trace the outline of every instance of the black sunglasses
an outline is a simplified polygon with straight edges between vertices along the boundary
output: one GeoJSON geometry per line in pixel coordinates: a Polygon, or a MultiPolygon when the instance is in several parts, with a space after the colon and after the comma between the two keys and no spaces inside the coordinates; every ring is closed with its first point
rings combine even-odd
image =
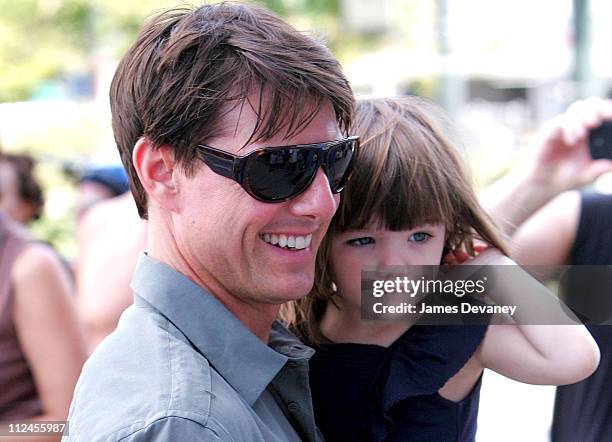
{"type": "Polygon", "coordinates": [[[304,192],[313,181],[320,166],[322,166],[329,182],[331,191],[335,193],[341,192],[350,177],[352,163],[359,146],[358,137],[354,136],[346,139],[310,144],[260,148],[243,156],[237,156],[216,148],[203,145],[196,146],[201,158],[215,173],[239,183],[249,195],[260,201],[269,203],[286,201],[304,192]]]}

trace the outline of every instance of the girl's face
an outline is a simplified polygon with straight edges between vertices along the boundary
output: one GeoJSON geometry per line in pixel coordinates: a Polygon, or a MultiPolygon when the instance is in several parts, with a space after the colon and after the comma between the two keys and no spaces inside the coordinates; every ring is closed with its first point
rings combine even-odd
{"type": "Polygon", "coordinates": [[[354,307],[359,308],[361,303],[361,269],[366,266],[374,267],[378,269],[388,266],[427,265],[440,265],[445,243],[445,228],[443,224],[424,224],[410,230],[398,231],[382,230],[374,227],[363,230],[353,230],[334,235],[331,241],[330,259],[333,275],[333,279],[343,303],[347,303],[354,307]]]}

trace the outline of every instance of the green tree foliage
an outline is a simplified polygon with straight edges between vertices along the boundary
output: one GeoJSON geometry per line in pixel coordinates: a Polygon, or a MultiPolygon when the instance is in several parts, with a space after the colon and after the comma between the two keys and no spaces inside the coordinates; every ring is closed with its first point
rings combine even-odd
{"type": "MultiPolygon", "coordinates": [[[[179,5],[177,1],[147,0],[0,0],[0,102],[25,100],[30,97],[34,89],[47,80],[60,78],[67,73],[86,72],[92,55],[99,50],[109,51],[118,57],[125,51],[145,18],[159,9],[179,5]]],[[[255,2],[270,8],[302,29],[323,29],[333,47],[339,33],[338,28],[339,0],[261,0],[255,2]]]]}

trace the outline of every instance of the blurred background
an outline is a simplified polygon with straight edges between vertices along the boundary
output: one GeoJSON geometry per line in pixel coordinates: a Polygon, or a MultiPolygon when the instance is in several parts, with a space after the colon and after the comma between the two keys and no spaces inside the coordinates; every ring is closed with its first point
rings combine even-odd
{"type": "MultiPolygon", "coordinates": [[[[413,93],[434,99],[446,109],[457,123],[479,184],[485,185],[508,169],[541,122],[563,111],[573,99],[593,95],[608,96],[612,86],[611,27],[612,3],[604,0],[516,0],[512,2],[477,0],[259,0],[300,29],[322,35],[344,67],[357,95],[390,95],[413,93]]],[[[31,228],[70,258],[76,253],[72,239],[70,215],[74,197],[70,176],[84,167],[118,162],[110,125],[108,90],[117,61],[129,46],[143,20],[155,10],[179,4],[168,0],[0,0],[0,143],[7,152],[31,152],[40,162],[36,172],[46,188],[45,213],[31,228]]]]}
{"type": "MultiPolygon", "coordinates": [[[[431,98],[444,107],[456,123],[478,184],[484,186],[504,173],[528,153],[531,136],[543,121],[564,111],[573,100],[589,96],[609,96],[612,89],[612,2],[601,0],[526,0],[502,1],[480,0],[261,0],[257,2],[277,12],[299,29],[323,36],[342,65],[357,95],[392,95],[412,93],[431,98]]],[[[90,168],[119,163],[111,130],[108,91],[115,67],[145,18],[158,9],[179,4],[168,0],[0,0],[0,144],[5,152],[31,154],[39,161],[34,172],[42,184],[46,201],[43,215],[30,226],[38,237],[53,244],[67,260],[76,256],[74,209],[76,202],[76,181],[90,168]]],[[[546,440],[552,407],[553,389],[514,384],[486,373],[482,396],[478,440],[546,440]]],[[[604,189],[609,178],[603,177],[599,183],[604,189]]]]}
{"type": "MultiPolygon", "coordinates": [[[[322,35],[342,63],[357,95],[391,95],[412,93],[431,98],[443,106],[457,124],[479,184],[484,185],[505,172],[517,158],[533,131],[545,120],[565,110],[574,99],[591,95],[608,96],[612,87],[611,27],[612,3],[604,0],[516,0],[512,2],[477,0],[259,0],[302,30],[322,35]]],[[[41,161],[36,171],[46,190],[45,212],[32,228],[70,258],[75,254],[69,215],[75,198],[70,177],[89,165],[105,165],[119,162],[110,125],[108,89],[118,60],[131,43],[142,21],[155,10],[179,4],[170,0],[0,0],[0,143],[6,152],[28,152],[41,161]]]]}

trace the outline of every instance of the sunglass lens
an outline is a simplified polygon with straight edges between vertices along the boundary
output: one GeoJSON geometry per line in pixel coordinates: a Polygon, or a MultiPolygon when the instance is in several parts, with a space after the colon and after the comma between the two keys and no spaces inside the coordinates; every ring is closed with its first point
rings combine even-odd
{"type": "Polygon", "coordinates": [[[309,185],[316,171],[317,163],[314,152],[308,149],[288,148],[268,149],[248,162],[245,171],[245,177],[252,194],[263,201],[277,201],[287,199],[299,193],[309,185]]]}
{"type": "Polygon", "coordinates": [[[350,174],[351,161],[354,154],[355,141],[349,140],[331,148],[329,152],[329,159],[328,174],[330,181],[331,190],[336,193],[341,191],[346,183],[347,179],[350,174]]]}

